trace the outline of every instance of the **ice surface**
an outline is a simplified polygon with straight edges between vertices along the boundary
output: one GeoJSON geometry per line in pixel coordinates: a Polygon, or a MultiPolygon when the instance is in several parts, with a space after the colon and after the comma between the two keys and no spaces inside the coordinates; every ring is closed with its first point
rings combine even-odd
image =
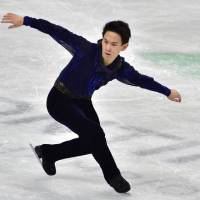
{"type": "Polygon", "coordinates": [[[54,121],[47,113],[45,105],[47,95],[59,73],[70,59],[70,54],[58,44],[46,35],[28,27],[9,30],[5,24],[0,25],[0,80],[1,84],[0,97],[0,181],[0,199],[5,200],[61,200],[65,199],[88,200],[128,199],[133,200],[199,200],[200,196],[200,133],[199,129],[200,117],[200,79],[200,62],[199,58],[200,52],[199,44],[200,38],[200,0],[188,0],[156,0],[152,1],[144,0],[137,1],[129,0],[100,0],[83,0],[79,1],[51,0],[20,1],[2,0],[0,4],[0,18],[7,12],[14,12],[20,15],[26,15],[45,19],[63,26],[93,42],[100,38],[103,25],[109,20],[120,19],[128,22],[132,30],[132,37],[128,50],[122,54],[138,71],[154,77],[160,82],[170,87],[178,89],[183,97],[183,102],[179,104],[169,101],[165,96],[142,89],[124,85],[115,80],[95,93],[93,100],[107,137],[110,148],[123,175],[132,184],[132,190],[126,195],[117,194],[104,180],[100,169],[91,155],[61,161],[57,163],[57,175],[53,177],[46,176],[31,151],[28,144],[55,143],[77,137],[68,129],[54,121]]]}

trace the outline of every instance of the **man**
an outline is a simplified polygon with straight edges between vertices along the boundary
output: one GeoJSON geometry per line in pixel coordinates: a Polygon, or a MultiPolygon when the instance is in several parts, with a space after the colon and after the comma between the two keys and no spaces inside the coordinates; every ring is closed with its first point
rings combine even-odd
{"type": "Polygon", "coordinates": [[[106,84],[110,81],[116,79],[127,84],[137,86],[166,95],[168,99],[177,102],[181,102],[181,96],[178,91],[166,87],[157,82],[151,77],[141,74],[137,71],[118,54],[125,50],[128,46],[129,39],[131,34],[128,24],[122,21],[113,21],[106,24],[103,30],[102,39],[96,43],[92,43],[62,27],[51,23],[45,20],[32,18],[27,16],[23,17],[12,13],[8,13],[3,16],[2,23],[11,23],[10,28],[15,28],[23,25],[32,27],[51,36],[55,40],[65,48],[72,54],[72,58],[68,65],[62,70],[50,92],[47,99],[47,108],[50,115],[57,121],[66,126],[80,137],[58,144],[45,144],[34,147],[39,158],[41,158],[44,171],[49,175],[55,175],[56,171],[55,162],[62,159],[89,154],[91,153],[102,169],[104,177],[108,184],[114,188],[117,192],[124,193],[130,191],[130,185],[122,176],[107,145],[105,134],[102,128],[97,114],[92,104],[91,98],[95,90],[106,84]]]}

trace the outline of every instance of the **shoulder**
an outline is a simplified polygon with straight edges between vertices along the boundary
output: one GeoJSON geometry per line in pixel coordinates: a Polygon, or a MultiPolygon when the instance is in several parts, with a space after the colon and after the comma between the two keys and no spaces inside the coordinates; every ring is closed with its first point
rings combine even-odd
{"type": "Polygon", "coordinates": [[[133,67],[130,63],[126,61],[124,57],[120,56],[119,55],[119,59],[121,64],[121,70],[124,70],[128,68],[133,68],[133,67]]]}
{"type": "Polygon", "coordinates": [[[122,67],[127,67],[128,66],[133,67],[130,63],[126,61],[124,57],[120,56],[119,55],[122,65],[122,67]]]}

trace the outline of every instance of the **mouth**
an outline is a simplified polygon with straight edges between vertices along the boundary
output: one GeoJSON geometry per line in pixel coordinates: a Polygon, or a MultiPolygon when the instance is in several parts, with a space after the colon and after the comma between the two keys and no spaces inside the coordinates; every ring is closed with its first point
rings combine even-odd
{"type": "Polygon", "coordinates": [[[110,56],[111,56],[111,53],[105,52],[105,55],[110,56]]]}

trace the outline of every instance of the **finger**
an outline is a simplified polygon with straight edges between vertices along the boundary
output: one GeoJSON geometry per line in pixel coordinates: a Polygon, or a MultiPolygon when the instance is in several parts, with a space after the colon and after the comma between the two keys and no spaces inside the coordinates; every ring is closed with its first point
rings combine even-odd
{"type": "Polygon", "coordinates": [[[3,18],[11,18],[11,16],[9,15],[4,15],[3,18]]]}
{"type": "Polygon", "coordinates": [[[180,103],[182,99],[180,94],[178,94],[178,97],[177,97],[179,101],[180,103]]]}
{"type": "Polygon", "coordinates": [[[13,13],[5,13],[7,14],[3,16],[7,16],[10,17],[16,15],[13,13]]]}
{"type": "Polygon", "coordinates": [[[11,20],[11,18],[2,18],[2,21],[11,20]]]}
{"type": "Polygon", "coordinates": [[[1,23],[12,23],[12,21],[10,20],[2,20],[1,23]]]}
{"type": "Polygon", "coordinates": [[[1,19],[4,20],[10,19],[10,17],[5,16],[1,19]]]}
{"type": "Polygon", "coordinates": [[[7,15],[7,14],[2,17],[4,18],[10,18],[10,15],[7,15]]]}
{"type": "Polygon", "coordinates": [[[181,99],[179,98],[175,98],[171,101],[180,102],[181,102],[181,99]]]}
{"type": "Polygon", "coordinates": [[[2,19],[7,19],[5,20],[9,19],[13,19],[13,16],[11,15],[4,15],[2,19]]]}
{"type": "Polygon", "coordinates": [[[2,20],[1,23],[11,23],[11,21],[9,20],[2,20]]]}
{"type": "Polygon", "coordinates": [[[7,18],[2,18],[2,21],[8,20],[12,20],[14,18],[9,18],[5,17],[7,18]]]}

